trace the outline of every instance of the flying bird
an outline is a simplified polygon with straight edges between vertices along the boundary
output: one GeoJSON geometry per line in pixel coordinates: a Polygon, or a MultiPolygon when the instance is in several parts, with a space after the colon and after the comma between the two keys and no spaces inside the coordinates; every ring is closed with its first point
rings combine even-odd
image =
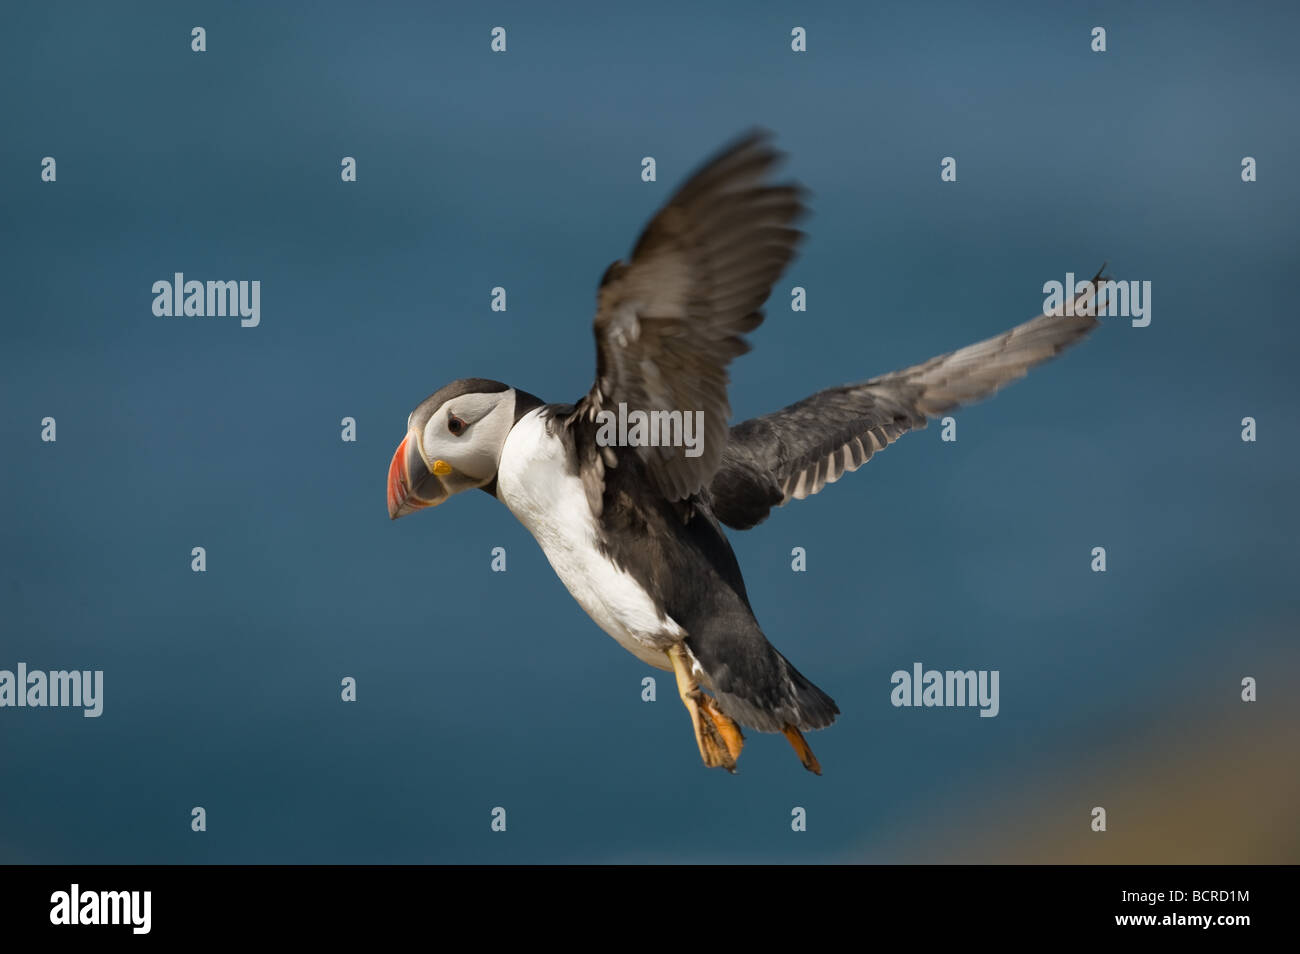
{"type": "Polygon", "coordinates": [[[769,642],[754,615],[736,558],[720,525],[743,531],[765,520],[772,508],[816,494],[928,419],[990,394],[1086,335],[1098,322],[1089,315],[1039,316],[993,338],[868,381],[826,389],[783,409],[729,427],[728,367],[763,320],[762,307],[803,237],[794,225],[806,212],[801,188],[769,181],[781,157],[761,130],[736,141],[698,169],[650,221],[627,259],[608,266],[599,286],[595,319],[596,373],[592,388],[574,404],[554,404],[498,381],[470,377],[443,386],[416,407],[389,466],[387,495],[390,518],[396,519],[475,488],[494,495],[530,531],[573,598],[600,627],[643,663],[674,674],[704,765],[734,771],[745,740],[740,726],[784,735],[808,771],[822,771],[802,732],[831,726],[839,707],[769,642]],[[622,410],[689,414],[701,423],[695,448],[609,439],[602,425],[622,410]]]}

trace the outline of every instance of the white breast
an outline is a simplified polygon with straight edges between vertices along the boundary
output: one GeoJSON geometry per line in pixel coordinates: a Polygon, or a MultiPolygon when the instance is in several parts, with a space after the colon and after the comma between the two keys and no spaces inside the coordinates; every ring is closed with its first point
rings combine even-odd
{"type": "Polygon", "coordinates": [[[661,669],[671,669],[663,650],[670,644],[681,640],[686,634],[674,620],[659,613],[648,593],[632,577],[618,568],[596,548],[597,529],[580,477],[569,473],[563,442],[546,432],[546,422],[540,409],[525,414],[510,432],[501,451],[496,494],[538,541],[554,570],[583,610],[608,634],[644,662],[661,669]]]}

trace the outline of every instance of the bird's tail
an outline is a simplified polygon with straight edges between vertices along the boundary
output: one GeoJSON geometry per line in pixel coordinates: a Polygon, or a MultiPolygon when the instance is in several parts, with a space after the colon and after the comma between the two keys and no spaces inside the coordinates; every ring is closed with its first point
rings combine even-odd
{"type": "Polygon", "coordinates": [[[772,654],[743,675],[730,666],[704,666],[710,677],[711,687],[724,712],[741,724],[762,732],[784,732],[791,727],[797,730],[811,730],[824,728],[832,724],[840,712],[833,699],[804,676],[780,653],[768,644],[764,647],[772,654]]]}
{"type": "Polygon", "coordinates": [[[797,669],[778,653],[794,697],[794,709],[797,715],[797,719],[782,726],[781,731],[806,769],[817,775],[822,775],[820,764],[800,730],[824,728],[833,723],[839,711],[832,698],[800,673],[797,669]]]}
{"type": "Polygon", "coordinates": [[[813,730],[827,727],[833,723],[840,712],[834,700],[826,693],[800,673],[791,663],[778,653],[782,664],[793,688],[794,706],[798,719],[791,724],[797,729],[813,730]]]}

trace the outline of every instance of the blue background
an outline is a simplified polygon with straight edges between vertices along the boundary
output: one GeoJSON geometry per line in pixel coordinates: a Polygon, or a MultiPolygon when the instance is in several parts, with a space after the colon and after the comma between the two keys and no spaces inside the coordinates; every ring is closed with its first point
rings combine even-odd
{"type": "Polygon", "coordinates": [[[0,668],[105,670],[103,717],[56,709],[0,709],[0,862],[134,862],[1298,860],[1296,478],[1297,84],[1294,5],[1048,4],[697,5],[667,2],[647,7],[419,4],[7,4],[0,25],[0,256],[6,275],[0,342],[0,668]],[[391,524],[383,503],[387,464],[413,406],[450,379],[486,375],[563,402],[590,386],[595,282],[687,172],[725,141],[754,124],[772,128],[813,198],[808,240],[731,377],[738,420],[993,335],[1039,312],[1043,282],[1096,269],[1153,283],[1151,327],[1112,318],[1082,346],[959,417],[957,443],[941,443],[938,426],[907,436],[856,474],[733,539],[760,620],[773,642],[840,703],[841,722],[810,737],[826,776],[804,773],[782,739],[751,732],[738,777],[705,770],[667,675],[653,704],[640,701],[643,667],[580,612],[524,529],[485,493],[391,524]],[[1001,713],[891,707],[889,675],[913,664],[1001,670],[1001,713]],[[151,284],[178,271],[190,278],[261,280],[262,323],[153,317],[151,284]],[[1259,703],[1238,700],[1245,675],[1259,678],[1259,703]],[[1104,836],[1087,829],[1095,805],[1111,813],[1104,836]],[[508,28],[508,54],[488,51],[495,25],[508,28]],[[793,25],[808,28],[808,53],[789,51],[793,25]],[[357,157],[358,182],[340,182],[340,157],[357,157]],[[941,157],[957,157],[958,182],[939,182],[941,157]],[[1107,547],[1109,572],[1090,572],[1091,547],[1107,547]],[[808,288],[808,312],[788,310],[794,284],[808,288]],[[790,572],[791,547],[807,548],[808,573],[790,572]],[[508,288],[508,312],[489,310],[492,286],[508,288]],[[1107,27],[1108,52],[1089,50],[1092,26],[1107,27]],[[41,157],[57,158],[58,182],[40,182],[41,157]],[[508,832],[489,831],[492,807],[508,809],[508,832]],[[207,548],[207,573],[190,572],[192,546],[207,548]],[[340,702],[342,677],[358,679],[358,702],[340,702]],[[508,549],[508,573],[489,572],[495,546],[508,549]],[[639,180],[644,155],[658,159],[658,182],[639,180]],[[1240,181],[1245,155],[1259,160],[1259,182],[1240,181]],[[39,440],[44,416],[58,419],[58,443],[39,440]],[[190,51],[192,26],[207,28],[207,53],[190,51]],[[1258,442],[1240,441],[1242,417],[1258,419],[1258,442]],[[344,415],[358,420],[357,443],[339,440],[344,415]],[[792,807],[808,809],[808,831],[790,831],[792,807]],[[194,805],[207,809],[208,831],[189,830],[194,805]]]}

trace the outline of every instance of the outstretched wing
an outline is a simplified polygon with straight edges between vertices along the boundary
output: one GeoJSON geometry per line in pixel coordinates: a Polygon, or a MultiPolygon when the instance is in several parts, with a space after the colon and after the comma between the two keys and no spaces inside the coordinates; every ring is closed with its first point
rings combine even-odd
{"type": "Polygon", "coordinates": [[[772,507],[812,495],[857,468],[908,431],[925,427],[927,419],[988,396],[1087,335],[1098,324],[1097,319],[1077,312],[1092,295],[1080,294],[1072,317],[1041,315],[1002,334],[908,368],[860,383],[827,389],[776,412],[736,424],[710,487],[711,504],[717,519],[736,529],[747,529],[766,519],[772,507]]]}
{"type": "MultiPolygon", "coordinates": [[[[793,255],[802,234],[790,225],[804,213],[801,190],[792,185],[769,185],[765,180],[781,156],[770,147],[768,133],[756,132],[741,139],[710,160],[686,182],[644,229],[628,262],[615,262],[606,272],[600,286],[594,328],[597,350],[596,380],[591,390],[575,407],[568,424],[591,427],[602,410],[617,414],[620,403],[630,412],[704,412],[699,456],[688,456],[682,447],[638,447],[649,480],[668,500],[681,500],[708,486],[729,440],[728,363],[750,348],[743,337],[762,322],[760,307],[793,255]]],[[[617,453],[601,453],[604,465],[617,465],[617,453]]]]}

